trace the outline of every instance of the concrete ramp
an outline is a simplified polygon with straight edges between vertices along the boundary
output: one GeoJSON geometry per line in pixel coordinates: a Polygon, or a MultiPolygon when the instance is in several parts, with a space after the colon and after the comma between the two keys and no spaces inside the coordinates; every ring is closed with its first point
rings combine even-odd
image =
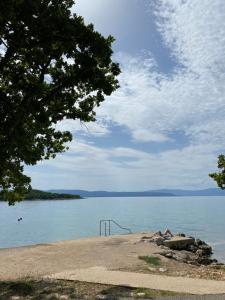
{"type": "Polygon", "coordinates": [[[174,277],[168,276],[147,274],[130,272],[114,271],[110,271],[103,267],[90,267],[92,268],[81,269],[77,269],[73,271],[67,271],[54,274],[49,276],[45,276],[45,278],[70,280],[96,283],[114,285],[121,286],[125,286],[136,287],[160,290],[171,291],[182,293],[186,293],[203,295],[216,294],[224,294],[224,300],[225,298],[225,281],[217,281],[213,280],[197,279],[181,277],[174,277]]]}

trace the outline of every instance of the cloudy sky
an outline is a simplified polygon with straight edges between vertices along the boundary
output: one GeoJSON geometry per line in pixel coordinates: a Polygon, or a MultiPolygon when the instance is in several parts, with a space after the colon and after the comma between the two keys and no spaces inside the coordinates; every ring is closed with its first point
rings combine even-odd
{"type": "Polygon", "coordinates": [[[120,63],[122,71],[120,78],[120,89],[107,99],[97,111],[97,122],[82,127],[75,121],[69,121],[59,124],[60,128],[72,131],[74,138],[69,151],[53,160],[47,161],[26,169],[27,174],[32,177],[33,187],[42,189],[59,188],[74,189],[128,191],[145,190],[163,188],[177,188],[198,189],[216,186],[207,175],[216,169],[217,156],[225,151],[225,140],[224,136],[225,116],[225,0],[219,0],[77,0],[73,11],[84,17],[86,23],[93,23],[96,29],[106,36],[112,34],[116,39],[114,46],[114,59],[120,63]]]}

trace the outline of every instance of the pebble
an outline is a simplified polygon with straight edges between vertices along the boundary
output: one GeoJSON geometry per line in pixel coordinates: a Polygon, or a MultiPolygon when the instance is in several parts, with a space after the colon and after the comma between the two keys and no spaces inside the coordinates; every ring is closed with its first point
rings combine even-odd
{"type": "Polygon", "coordinates": [[[98,295],[97,294],[96,299],[106,299],[108,297],[105,295],[98,295]]]}
{"type": "Polygon", "coordinates": [[[142,297],[146,295],[144,294],[146,293],[140,292],[136,294],[138,297],[142,297]]]}
{"type": "Polygon", "coordinates": [[[53,293],[51,294],[50,294],[46,296],[46,300],[54,300],[52,299],[56,300],[54,299],[59,299],[59,294],[57,293],[53,293]]]}
{"type": "Polygon", "coordinates": [[[159,268],[159,271],[162,272],[166,272],[168,270],[165,268],[159,268]]]}

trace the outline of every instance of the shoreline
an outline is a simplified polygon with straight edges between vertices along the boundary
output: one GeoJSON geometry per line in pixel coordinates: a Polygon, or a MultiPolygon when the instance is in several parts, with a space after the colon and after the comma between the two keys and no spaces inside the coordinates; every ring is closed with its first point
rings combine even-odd
{"type": "MultiPolygon", "coordinates": [[[[90,236],[85,237],[80,237],[72,239],[59,240],[46,242],[42,242],[38,243],[30,244],[23,245],[10,247],[0,247],[0,251],[5,250],[11,250],[23,248],[34,248],[40,246],[42,246],[66,243],[68,242],[68,243],[76,241],[83,241],[87,240],[88,241],[93,239],[94,240],[101,239],[105,237],[105,236],[90,236]]],[[[124,235],[112,235],[109,237],[119,237],[124,235]]]]}
{"type": "MultiPolygon", "coordinates": [[[[115,235],[105,236],[101,236],[97,235],[93,236],[87,236],[79,237],[71,239],[62,239],[51,241],[45,241],[36,243],[21,245],[9,247],[1,247],[0,245],[0,252],[4,250],[11,250],[23,248],[34,248],[40,246],[52,245],[66,243],[68,242],[69,243],[77,241],[87,241],[87,242],[92,240],[94,241],[101,240],[104,238],[115,238],[120,237],[127,236],[127,234],[113,234],[115,235]]],[[[217,259],[220,262],[225,264],[225,255],[224,257],[220,257],[220,256],[214,253],[213,241],[211,244],[211,242],[207,240],[206,242],[211,246],[212,246],[213,253],[212,256],[213,259],[217,259]]],[[[134,233],[128,235],[138,235],[154,234],[154,232],[134,232],[134,233]]],[[[78,200],[80,199],[75,199],[78,200]]]]}
{"type": "Polygon", "coordinates": [[[8,279],[11,280],[26,277],[38,278],[56,273],[78,269],[96,267],[102,267],[114,271],[118,270],[128,272],[172,276],[222,280],[225,280],[225,272],[205,266],[196,266],[164,257],[160,255],[161,248],[155,244],[142,242],[141,240],[145,235],[152,236],[153,232],[139,233],[124,235],[115,235],[108,237],[86,237],[74,240],[66,240],[49,243],[44,243],[26,246],[0,249],[0,262],[1,268],[0,279],[4,280],[8,279]],[[160,266],[151,266],[140,258],[145,256],[156,257],[160,262],[160,266]]]}

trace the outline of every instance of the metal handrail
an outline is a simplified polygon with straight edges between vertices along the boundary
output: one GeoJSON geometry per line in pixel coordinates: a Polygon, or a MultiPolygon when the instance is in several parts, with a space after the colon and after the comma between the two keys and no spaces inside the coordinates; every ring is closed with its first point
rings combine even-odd
{"type": "Polygon", "coordinates": [[[102,223],[104,223],[105,235],[106,237],[107,235],[107,224],[108,226],[108,235],[111,235],[111,222],[113,223],[121,229],[129,232],[130,235],[133,232],[128,228],[126,228],[122,226],[114,220],[110,219],[108,220],[100,220],[100,230],[99,232],[101,237],[102,235],[102,223]]]}

